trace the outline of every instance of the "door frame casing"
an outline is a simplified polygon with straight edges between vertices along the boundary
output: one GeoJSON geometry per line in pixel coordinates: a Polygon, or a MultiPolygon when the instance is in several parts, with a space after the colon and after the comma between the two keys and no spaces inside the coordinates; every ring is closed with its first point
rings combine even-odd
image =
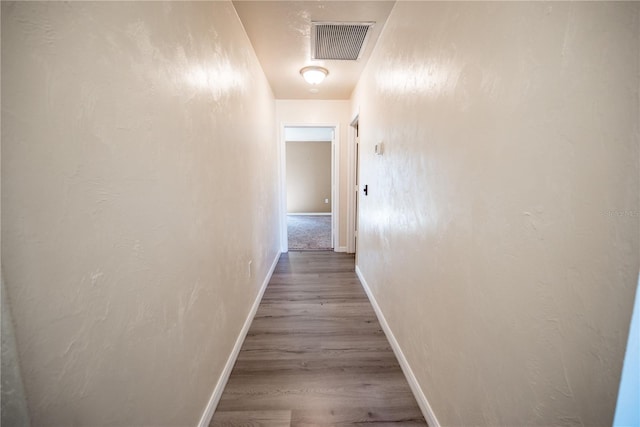
{"type": "Polygon", "coordinates": [[[285,128],[333,128],[332,152],[331,165],[331,206],[332,224],[331,237],[333,250],[337,252],[339,248],[339,176],[340,166],[339,162],[340,154],[340,124],[336,123],[282,122],[279,128],[279,164],[280,222],[280,244],[282,253],[288,252],[287,215],[286,144],[285,128]]]}
{"type": "Polygon", "coordinates": [[[348,190],[347,199],[347,231],[346,235],[347,243],[347,253],[355,253],[357,249],[355,232],[357,211],[356,208],[357,198],[359,194],[356,188],[357,177],[356,176],[356,161],[357,163],[356,138],[357,138],[355,126],[359,123],[359,113],[357,113],[350,123],[349,130],[349,135],[347,155],[347,186],[348,190]]]}

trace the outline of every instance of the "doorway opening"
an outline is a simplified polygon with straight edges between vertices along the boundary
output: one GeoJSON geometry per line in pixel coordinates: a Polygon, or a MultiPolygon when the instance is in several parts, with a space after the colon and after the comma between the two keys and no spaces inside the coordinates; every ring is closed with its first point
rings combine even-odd
{"type": "Polygon", "coordinates": [[[336,162],[336,129],[338,125],[314,125],[288,124],[282,126],[281,161],[282,229],[281,244],[283,253],[289,250],[301,251],[306,250],[332,250],[336,247],[337,217],[337,193],[336,188],[338,180],[336,162]]]}

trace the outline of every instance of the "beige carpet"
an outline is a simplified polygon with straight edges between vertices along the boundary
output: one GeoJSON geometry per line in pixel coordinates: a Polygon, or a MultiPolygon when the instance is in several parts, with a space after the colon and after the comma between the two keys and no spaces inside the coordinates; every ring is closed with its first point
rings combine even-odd
{"type": "Polygon", "coordinates": [[[289,250],[331,250],[331,215],[287,215],[287,220],[288,242],[289,250]]]}

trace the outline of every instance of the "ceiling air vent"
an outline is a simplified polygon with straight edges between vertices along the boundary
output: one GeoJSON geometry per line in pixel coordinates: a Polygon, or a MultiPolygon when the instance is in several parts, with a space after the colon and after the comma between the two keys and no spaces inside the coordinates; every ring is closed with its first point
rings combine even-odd
{"type": "Polygon", "coordinates": [[[371,29],[376,22],[312,22],[311,35],[311,55],[312,59],[321,60],[358,60],[362,54],[371,29]]]}

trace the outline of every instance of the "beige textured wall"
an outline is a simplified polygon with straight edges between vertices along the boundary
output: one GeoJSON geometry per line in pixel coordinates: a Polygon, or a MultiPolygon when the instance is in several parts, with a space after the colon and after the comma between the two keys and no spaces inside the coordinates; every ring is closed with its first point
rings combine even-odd
{"type": "Polygon", "coordinates": [[[611,425],[639,266],[639,33],[639,3],[514,3],[398,2],[395,7],[353,99],[353,111],[360,109],[362,152],[362,184],[369,184],[369,196],[360,198],[359,265],[441,424],[486,426],[509,425],[611,425]],[[386,154],[375,157],[373,145],[383,140],[386,154]]]}
{"type": "Polygon", "coordinates": [[[331,213],[331,141],[286,141],[287,207],[287,213],[331,213]],[[324,203],[326,198],[329,203],[324,203]]]}
{"type": "Polygon", "coordinates": [[[278,251],[277,156],[274,98],[230,2],[86,2],[2,3],[2,260],[5,283],[10,297],[32,425],[196,426],[262,282],[278,251]]]}
{"type": "Polygon", "coordinates": [[[347,153],[350,122],[350,100],[276,100],[276,122],[278,126],[278,132],[282,131],[281,127],[283,124],[292,125],[309,124],[324,125],[336,123],[340,125],[339,170],[338,200],[339,230],[339,248],[346,250],[347,202],[347,153]]]}

